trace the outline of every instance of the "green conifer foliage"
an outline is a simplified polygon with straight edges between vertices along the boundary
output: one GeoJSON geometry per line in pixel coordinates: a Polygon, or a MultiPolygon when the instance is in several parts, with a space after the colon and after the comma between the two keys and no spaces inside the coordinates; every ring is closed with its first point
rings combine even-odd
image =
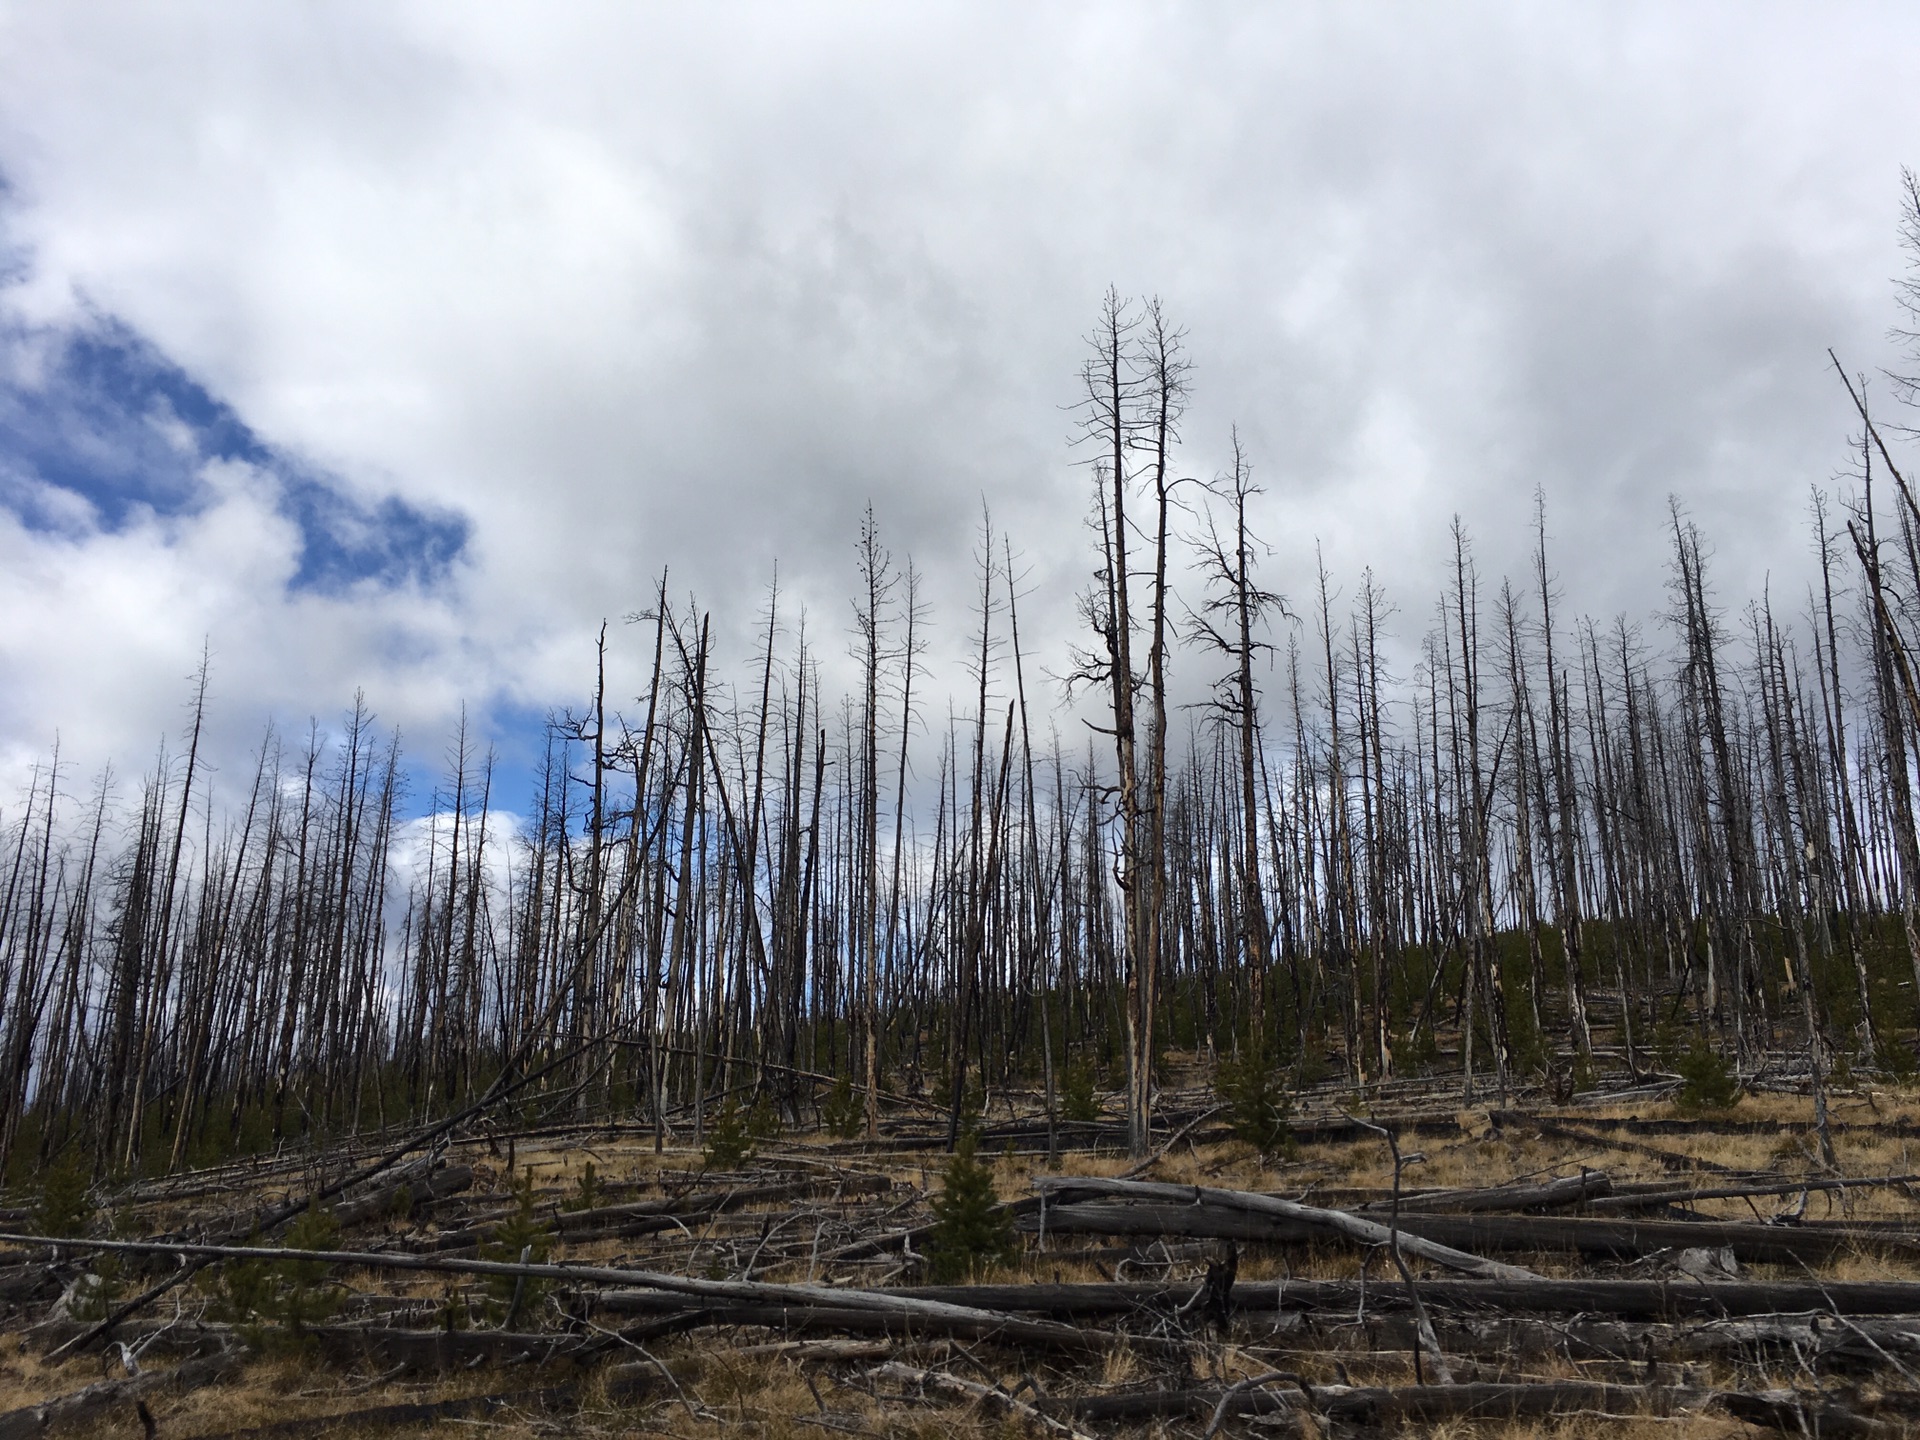
{"type": "Polygon", "coordinates": [[[754,1138],[734,1096],[728,1095],[718,1116],[708,1131],[704,1154],[706,1166],[711,1169],[731,1170],[739,1168],[751,1156],[754,1146],[754,1138]]]}
{"type": "Polygon", "coordinates": [[[936,1222],[925,1247],[934,1283],[957,1283],[977,1276],[991,1265],[1012,1261],[1020,1252],[1011,1219],[999,1206],[991,1169],[976,1159],[977,1136],[970,1131],[964,1134],[947,1166],[941,1192],[931,1203],[936,1222]]]}
{"type": "Polygon", "coordinates": [[[588,1159],[580,1177],[574,1194],[562,1202],[561,1209],[570,1212],[578,1212],[597,1208],[601,1203],[603,1191],[594,1162],[588,1159]]]}
{"type": "Polygon", "coordinates": [[[1724,1058],[1705,1040],[1697,1039],[1676,1068],[1684,1083],[1677,1097],[1681,1109],[1697,1112],[1728,1109],[1738,1102],[1740,1093],[1736,1078],[1724,1058]]]}
{"type": "Polygon", "coordinates": [[[1067,1120],[1077,1122],[1093,1122],[1099,1119],[1100,1107],[1093,1067],[1083,1058],[1077,1058],[1065,1067],[1062,1090],[1062,1113],[1067,1120]]]}
{"type": "Polygon", "coordinates": [[[38,1233],[49,1236],[81,1236],[95,1212],[89,1193],[90,1172],[77,1149],[70,1149],[67,1155],[48,1170],[33,1214],[33,1224],[38,1233]]]}
{"type": "Polygon", "coordinates": [[[1238,1060],[1222,1060],[1217,1067],[1215,1090],[1226,1106],[1229,1126],[1235,1136],[1256,1148],[1263,1157],[1291,1153],[1295,1146],[1290,1120],[1292,1099],[1286,1084],[1285,1072],[1255,1051],[1238,1060]]]}
{"type": "Polygon", "coordinates": [[[838,1138],[847,1139],[857,1138],[864,1128],[865,1114],[865,1097],[856,1092],[850,1076],[842,1075],[835,1083],[822,1108],[822,1119],[827,1130],[838,1138]]]}
{"type": "MultiPolygon", "coordinates": [[[[482,1258],[504,1263],[544,1263],[551,1252],[552,1229],[537,1216],[533,1170],[528,1166],[521,1179],[513,1183],[514,1211],[498,1228],[492,1241],[481,1249],[482,1258]]],[[[510,1323],[545,1294],[546,1284],[523,1277],[495,1276],[488,1279],[488,1289],[493,1299],[503,1305],[506,1318],[510,1323]]]]}

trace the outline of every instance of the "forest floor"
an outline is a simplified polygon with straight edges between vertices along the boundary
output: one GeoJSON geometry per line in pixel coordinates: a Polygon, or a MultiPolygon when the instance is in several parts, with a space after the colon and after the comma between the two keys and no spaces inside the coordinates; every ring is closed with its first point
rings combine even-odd
{"type": "MultiPolygon", "coordinates": [[[[358,1256],[332,1267],[299,1256],[208,1266],[96,1337],[97,1321],[190,1259],[162,1248],[116,1254],[7,1241],[0,1259],[0,1437],[47,1433],[224,1437],[456,1435],[1037,1436],[1396,1433],[1587,1436],[1902,1434],[1920,1426],[1920,1093],[1863,1086],[1831,1096],[1832,1165],[1824,1163],[1806,1095],[1754,1093],[1722,1112],[1682,1113],[1662,1086],[1553,1104],[1537,1093],[1462,1109],[1457,1080],[1396,1083],[1362,1097],[1332,1085],[1301,1097],[1286,1154],[1267,1158],[1228,1133],[1213,1093],[1197,1085],[1162,1091],[1151,1163],[1126,1159],[1116,1117],[1059,1127],[1052,1161],[1036,1095],[993,1096],[978,1148],[1019,1240],[959,1288],[928,1285],[926,1256],[948,1162],[938,1117],[892,1116],[877,1144],[807,1132],[760,1139],[749,1158],[728,1165],[634,1125],[598,1124],[463,1136],[275,1236],[274,1244],[358,1256]],[[1405,1160],[1396,1219],[1389,1143],[1357,1119],[1392,1130],[1405,1160]],[[457,1268],[497,1256],[500,1274],[457,1268]]],[[[245,1243],[248,1218],[379,1151],[253,1161],[124,1188],[86,1233],[167,1243],[245,1243]]]]}

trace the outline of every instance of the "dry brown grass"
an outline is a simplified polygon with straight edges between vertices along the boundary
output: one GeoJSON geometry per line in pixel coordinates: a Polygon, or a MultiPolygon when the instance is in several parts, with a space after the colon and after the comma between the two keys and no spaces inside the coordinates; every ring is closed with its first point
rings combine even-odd
{"type": "MultiPolygon", "coordinates": [[[[654,1434],[695,1440],[745,1434],[822,1440],[836,1433],[979,1437],[1028,1432],[960,1403],[869,1391],[858,1364],[828,1365],[733,1352],[771,1337],[743,1329],[648,1343],[679,1378],[684,1397],[660,1392],[637,1404],[610,1395],[597,1373],[559,1375],[527,1367],[400,1380],[340,1371],[301,1351],[251,1362],[237,1382],[153,1403],[164,1435],[191,1440],[299,1416],[337,1416],[373,1406],[522,1390],[562,1380],[579,1385],[577,1412],[563,1417],[493,1415],[481,1427],[494,1436],[654,1434]]],[[[788,1135],[768,1147],[790,1174],[828,1173],[832,1165],[887,1175],[895,1190],[836,1210],[825,1198],[753,1207],[691,1223],[691,1231],[555,1245],[554,1259],[730,1275],[772,1224],[804,1242],[817,1230],[837,1244],[882,1226],[922,1222],[946,1160],[936,1151],[853,1156],[812,1135],[788,1135]]],[[[1708,1172],[1670,1172],[1651,1154],[1490,1125],[1486,1109],[1451,1109],[1437,1090],[1400,1108],[1454,1121],[1450,1133],[1409,1136],[1402,1147],[1423,1157],[1403,1175],[1407,1189],[1497,1184],[1595,1167],[1624,1182],[1715,1183],[1708,1172]]],[[[1393,1171],[1385,1143],[1373,1138],[1305,1144],[1293,1158],[1268,1162],[1240,1142],[1183,1143],[1153,1165],[1145,1178],[1262,1191],[1334,1204],[1387,1193],[1393,1171]]],[[[1722,1120],[1749,1127],[1670,1135],[1613,1131],[1612,1121],[1675,1115],[1670,1103],[1583,1105],[1563,1113],[1580,1128],[1745,1171],[1810,1173],[1811,1104],[1805,1098],[1750,1096],[1722,1120]]],[[[702,1157],[684,1142],[656,1156],[649,1136],[523,1142],[512,1149],[512,1175],[532,1174],[543,1209],[576,1195],[589,1160],[604,1191],[601,1205],[683,1191],[702,1171],[702,1157]]],[[[1291,1334],[1252,1328],[1196,1348],[1197,1377],[1226,1383],[1280,1366],[1326,1381],[1399,1384],[1412,1379],[1407,1351],[1366,1352],[1333,1335],[1302,1351],[1291,1334]]],[[[1172,1374],[1122,1343],[1091,1365],[1002,1354],[989,1345],[939,1351],[962,1374],[1013,1387],[1031,1370],[1053,1394],[1088,1387],[1174,1382],[1172,1374]]],[[[1710,1415],[1668,1418],[1631,1413],[1430,1427],[1423,1433],[1495,1440],[1596,1440],[1749,1434],[1739,1423],[1710,1415]]],[[[48,1364],[20,1332],[0,1337],[0,1410],[64,1394],[102,1377],[99,1356],[48,1364]]],[[[1049,1237],[1047,1247],[982,1279],[1088,1282],[1111,1278],[1117,1264],[1083,1252],[1124,1250],[1126,1242],[1093,1236],[1049,1237]]],[[[1244,1246],[1241,1279],[1353,1278],[1364,1260],[1346,1249],[1244,1246]]],[[[477,1172],[475,1191],[444,1207],[437,1225],[454,1229],[506,1210],[509,1153],[471,1144],[455,1152],[477,1172]]],[[[1038,1155],[989,1152],[1001,1197],[1023,1196],[1037,1174],[1113,1176],[1132,1167],[1121,1154],[1070,1153],[1052,1168],[1038,1155]]],[[[1806,1218],[1920,1221],[1920,1201],[1899,1190],[1811,1195],[1806,1218]]],[[[913,1279],[897,1258],[820,1266],[788,1256],[755,1271],[756,1278],[866,1284],[913,1279]]],[[[1843,1172],[1860,1175],[1912,1170],[1915,1141],[1852,1130],[1835,1136],[1843,1172]]],[[[1833,1119],[1854,1125],[1920,1119],[1920,1093],[1878,1090],[1834,1097],[1833,1119]]],[[[478,1293],[466,1280],[360,1273],[348,1278],[356,1290],[439,1302],[478,1293]]],[[[1920,1278],[1920,1259],[1860,1249],[1821,1269],[1831,1279],[1920,1278]]],[[[1461,1363],[1461,1375],[1608,1378],[1608,1368],[1530,1356],[1507,1365],[1461,1363]]],[[[1165,1265],[1148,1257],[1122,1266],[1127,1279],[1193,1280],[1206,1265],[1187,1251],[1165,1265]]],[[[1701,1202],[1701,1212],[1733,1219],[1765,1218],[1794,1198],[1701,1202]]],[[[195,1206],[151,1205],[121,1223],[148,1233],[185,1223],[195,1206]]],[[[1571,1256],[1509,1257],[1547,1273],[1597,1273],[1571,1256]]],[[[1697,1383],[1792,1381],[1694,1366],[1697,1383]]],[[[1354,1097],[1315,1096],[1302,1113],[1340,1114],[1354,1097]]],[[[1756,1275],[1804,1276],[1796,1267],[1753,1267],[1756,1275]]],[[[120,1415],[103,1433],[136,1434],[120,1415]]],[[[355,1246],[379,1240],[378,1228],[349,1237],[355,1246]]],[[[1385,1279],[1386,1263],[1375,1256],[1369,1274],[1385,1279]]],[[[1181,1421],[1163,1433],[1199,1433],[1181,1421]]]]}

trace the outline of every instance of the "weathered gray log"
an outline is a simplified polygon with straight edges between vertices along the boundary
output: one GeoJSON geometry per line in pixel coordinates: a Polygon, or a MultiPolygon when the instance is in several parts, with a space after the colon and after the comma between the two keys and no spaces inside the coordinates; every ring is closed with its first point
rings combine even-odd
{"type": "MultiPolygon", "coordinates": [[[[1444,1316],[1434,1321],[1440,1342],[1450,1355],[1492,1360],[1554,1356],[1585,1362],[1612,1362],[1636,1368],[1646,1364],[1783,1357],[1814,1368],[1829,1367],[1857,1374],[1897,1369],[1920,1354],[1920,1316],[1842,1318],[1814,1313],[1703,1320],[1689,1323],[1580,1319],[1553,1321],[1515,1317],[1444,1316]]],[[[1289,1312],[1279,1318],[1289,1346],[1381,1352],[1411,1351],[1419,1340],[1411,1314],[1372,1309],[1361,1319],[1352,1311],[1289,1312]]]]}
{"type": "Polygon", "coordinates": [[[596,1337],[567,1333],[520,1333],[491,1330],[408,1329],[383,1326],[317,1325],[303,1329],[325,1353],[337,1360],[374,1360],[387,1365],[403,1364],[418,1372],[461,1368],[474,1362],[548,1364],[557,1360],[577,1358],[598,1348],[596,1337]]]}
{"type": "MultiPolygon", "coordinates": [[[[527,1264],[385,1252],[355,1252],[273,1247],[222,1246],[180,1242],[92,1240],[63,1243],[95,1250],[142,1254],[172,1254],[209,1261],[225,1259],[313,1262],[333,1266],[530,1279],[568,1284],[629,1287],[696,1299],[701,1307],[681,1302],[678,1309],[760,1307],[775,1313],[801,1313],[814,1309],[861,1311],[909,1322],[931,1333],[963,1333],[1002,1334],[1023,1342],[1052,1348],[1103,1353],[1113,1339],[1049,1321],[1024,1320],[960,1304],[921,1300],[891,1292],[815,1285],[697,1279],[663,1272],[568,1264],[527,1264]]],[[[0,1243],[45,1245],[40,1237],[0,1234],[0,1243]]]]}
{"type": "Polygon", "coordinates": [[[1619,1187],[1612,1193],[1589,1202],[1595,1210],[1628,1210],[1669,1205],[1688,1205],[1699,1201],[1869,1189],[1920,1183],[1920,1175],[1902,1174],[1854,1179],[1825,1177],[1792,1178],[1762,1183],[1732,1184],[1714,1187],[1654,1186],[1619,1187]]]}
{"type": "Polygon", "coordinates": [[[1600,1382],[1558,1381],[1537,1383],[1468,1382],[1463,1384],[1392,1387],[1313,1386],[1308,1394],[1297,1388],[1252,1388],[1232,1395],[1218,1388],[1151,1391],[1119,1395],[1049,1400],[1038,1407],[1049,1413],[1092,1421],[1125,1421],[1211,1414],[1225,1400],[1226,1414],[1309,1414],[1368,1427],[1458,1419],[1507,1419],[1585,1411],[1672,1414],[1717,1407],[1748,1421],[1797,1435],[1874,1436],[1893,1433],[1893,1427],[1856,1412],[1832,1398],[1789,1391],[1733,1392],[1686,1387],[1630,1386],[1600,1382]]]}
{"type": "MultiPolygon", "coordinates": [[[[827,1263],[866,1258],[901,1249],[911,1242],[924,1239],[936,1228],[931,1222],[887,1232],[843,1246],[821,1257],[822,1262],[827,1263]]],[[[1013,1217],[1017,1224],[1022,1217],[1039,1213],[1043,1197],[1032,1196],[1009,1202],[997,1207],[998,1212],[1013,1217]]]]}
{"type": "MultiPolygon", "coordinates": [[[[244,1347],[237,1327],[227,1324],[177,1316],[164,1319],[141,1317],[125,1320],[113,1331],[113,1340],[138,1344],[142,1353],[190,1353],[207,1354],[244,1347]]],[[[90,1322],[61,1319],[47,1321],[29,1328],[26,1333],[39,1343],[56,1345],[83,1337],[93,1328],[90,1322]]],[[[104,1346],[111,1343],[106,1337],[96,1337],[89,1348],[104,1346]]]]}
{"type": "Polygon", "coordinates": [[[571,1238],[575,1232],[610,1230],[643,1218],[697,1218],[727,1212],[766,1201],[828,1194],[863,1195],[886,1191],[892,1184],[885,1176],[854,1175],[839,1177],[815,1177],[760,1186],[740,1186],[574,1211],[557,1211],[552,1218],[557,1231],[571,1238]]]}
{"type": "MultiPolygon", "coordinates": [[[[774,1303],[676,1295],[654,1290],[614,1290],[582,1297],[594,1313],[645,1315],[660,1321],[685,1320],[665,1328],[677,1329],[712,1326],[756,1326],[796,1333],[842,1333],[918,1338],[940,1336],[1042,1348],[1050,1351],[1101,1355],[1120,1341],[1117,1335],[1074,1327],[1051,1320],[1034,1320],[947,1302],[916,1301],[891,1308],[855,1307],[830,1302],[774,1303]]],[[[1126,1336],[1129,1348],[1147,1353],[1185,1356],[1190,1350],[1184,1342],[1153,1337],[1126,1336]]]]}
{"type": "Polygon", "coordinates": [[[1091,1440],[1087,1436],[1061,1419],[1051,1416],[998,1388],[939,1371],[926,1370],[890,1360],[868,1371],[869,1376],[914,1386],[922,1391],[933,1390],[984,1408],[990,1413],[1020,1420],[1048,1434],[1060,1436],[1067,1440],[1091,1440]]]}
{"type": "Polygon", "coordinates": [[[472,1168],[463,1164],[453,1164],[430,1171],[423,1165],[366,1195],[336,1203],[329,1212],[342,1229],[392,1213],[400,1200],[406,1197],[410,1208],[423,1202],[444,1198],[471,1188],[474,1178],[472,1168]]]}
{"type": "MultiPolygon", "coordinates": [[[[671,1231],[761,1202],[838,1192],[853,1195],[884,1191],[892,1183],[883,1176],[854,1176],[837,1178],[821,1177],[761,1186],[738,1186],[574,1211],[554,1210],[548,1217],[557,1232],[572,1244],[605,1239],[624,1239],[671,1231]]],[[[458,1229],[443,1231],[421,1247],[436,1253],[471,1249],[491,1239],[497,1231],[500,1215],[458,1229]]]]}
{"type": "Polygon", "coordinates": [[[24,1302],[58,1295],[63,1287],[60,1272],[54,1262],[44,1262],[0,1267],[0,1302],[24,1302]]]}
{"type": "Polygon", "coordinates": [[[317,1416],[293,1418],[208,1436],[205,1440],[294,1440],[298,1437],[323,1436],[346,1430],[355,1431],[428,1424],[444,1419],[488,1419],[504,1412],[555,1409],[576,1397],[572,1387],[547,1387],[498,1394],[460,1397],[436,1401],[387,1404],[317,1416]]]}
{"type": "MultiPolygon", "coordinates": [[[[1822,1262],[1861,1247],[1920,1252],[1920,1240],[1901,1229],[1840,1225],[1773,1225],[1733,1221],[1681,1221],[1521,1215],[1434,1215],[1403,1210],[1399,1219],[1403,1249],[1444,1265],[1443,1254],[1568,1252],[1610,1258],[1639,1258],[1659,1251],[1696,1248],[1731,1249],[1738,1260],[1751,1263],[1822,1262]]],[[[1052,1233],[1177,1236],[1285,1244],[1310,1243],[1325,1239],[1332,1227],[1246,1204],[1221,1202],[1212,1197],[1235,1192],[1210,1192],[1196,1204],[1168,1200],[1112,1203],[1074,1201],[1070,1190],[1048,1209],[1044,1225],[1052,1233]]],[[[1021,1229],[1038,1230],[1038,1219],[1022,1218],[1021,1229]]]]}
{"type": "MultiPolygon", "coordinates": [[[[1307,1227],[1368,1246],[1385,1246],[1390,1235],[1387,1226],[1355,1215],[1250,1192],[1149,1182],[1070,1177],[1038,1177],[1033,1185],[1048,1200],[1047,1227],[1067,1228],[1058,1219],[1071,1213],[1079,1197],[1111,1197],[1167,1207],[1183,1207],[1198,1215],[1203,1212],[1252,1216],[1293,1226],[1307,1227]]],[[[1406,1254],[1457,1271],[1485,1278],[1535,1279],[1533,1272],[1486,1259],[1416,1234],[1402,1233],[1399,1243],[1406,1254]]],[[[1227,1238],[1242,1238],[1230,1229],[1203,1232],[1227,1238]]],[[[1175,1229],[1150,1233],[1204,1233],[1175,1229]]],[[[1094,1233],[1130,1233],[1103,1229],[1094,1233]]]]}
{"type": "MultiPolygon", "coordinates": [[[[1440,1277],[1421,1280],[1419,1290],[1426,1305],[1463,1313],[1589,1314],[1643,1320],[1834,1313],[1846,1316],[1920,1317],[1920,1282],[1785,1281],[1781,1282],[1538,1278],[1523,1281],[1481,1280],[1440,1277]]],[[[1193,1296],[1198,1282],[1176,1285],[1143,1282],[1119,1284],[1001,1284],[960,1287],[909,1287],[887,1292],[905,1298],[965,1303],[997,1311],[1086,1320],[1181,1305],[1193,1296]]],[[[1286,1279],[1236,1282],[1230,1296],[1237,1312],[1318,1311],[1402,1310],[1409,1304],[1405,1285],[1397,1280],[1286,1279]]]]}
{"type": "MultiPolygon", "coordinates": [[[[1449,1191],[1430,1191],[1403,1195],[1401,1202],[1402,1214],[1417,1212],[1431,1214],[1493,1212],[1511,1212],[1572,1207],[1589,1203],[1612,1192],[1612,1178],[1604,1171],[1592,1170],[1546,1182],[1449,1191]]],[[[1389,1210],[1393,1204],[1390,1197],[1355,1207],[1355,1214],[1389,1210]]]]}
{"type": "Polygon", "coordinates": [[[189,1361],[170,1371],[151,1371],[119,1380],[101,1381],[72,1393],[0,1414],[0,1440],[27,1440],[61,1427],[76,1426],[92,1420],[111,1408],[128,1405],[166,1391],[185,1392],[221,1379],[239,1369],[242,1357],[236,1352],[224,1352],[217,1355],[189,1361]]]}
{"type": "Polygon", "coordinates": [[[1655,1158],[1666,1168],[1676,1170],[1698,1169],[1718,1173],[1729,1173],[1730,1167],[1692,1155],[1678,1153],[1588,1128],[1515,1111],[1492,1111],[1489,1116],[1497,1127],[1511,1125],[1533,1129],[1545,1135],[1586,1145],[1596,1145],[1655,1158]]]}

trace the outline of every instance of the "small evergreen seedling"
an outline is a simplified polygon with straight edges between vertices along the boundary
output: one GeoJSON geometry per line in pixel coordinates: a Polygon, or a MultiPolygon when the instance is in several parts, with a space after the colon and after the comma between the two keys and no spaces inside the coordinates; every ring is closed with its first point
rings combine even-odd
{"type": "Polygon", "coordinates": [[[1395,1046],[1397,1065],[1408,1073],[1418,1075],[1428,1074],[1441,1058],[1432,1024],[1416,1025],[1403,1042],[1395,1046]]]}
{"type": "Polygon", "coordinates": [[[1576,1056],[1571,1069],[1571,1083],[1573,1092],[1577,1094],[1591,1092],[1599,1087],[1599,1076],[1590,1056],[1584,1053],[1576,1056]]]}
{"type": "Polygon", "coordinates": [[[602,1187],[593,1161],[588,1160],[578,1180],[575,1193],[563,1202],[561,1208],[569,1212],[578,1212],[598,1208],[602,1198],[602,1187]]]}
{"type": "Polygon", "coordinates": [[[1669,1013],[1661,1018],[1653,1032],[1651,1045],[1656,1063],[1667,1070],[1677,1070],[1684,1058],[1688,1042],[1686,1029],[1674,1014],[1669,1013]]]}
{"type": "MultiPolygon", "coordinates": [[[[493,1240],[481,1249],[482,1258],[501,1263],[545,1263],[550,1253],[553,1232],[537,1216],[533,1170],[529,1165],[521,1179],[513,1183],[514,1210],[496,1229],[493,1240]]],[[[545,1294],[545,1284],[522,1276],[491,1276],[487,1283],[488,1292],[504,1309],[504,1314],[510,1320],[545,1294]]]]}
{"type": "Polygon", "coordinates": [[[754,1141],[735,1097],[729,1094],[724,1103],[721,1112],[708,1131],[704,1154],[706,1166],[711,1169],[731,1170],[739,1168],[752,1154],[754,1141]]]}
{"type": "Polygon", "coordinates": [[[864,1129],[865,1113],[864,1097],[856,1092],[850,1076],[842,1075],[835,1083],[822,1108],[822,1120],[828,1132],[840,1139],[856,1139],[864,1129]]]}
{"type": "Polygon", "coordinates": [[[1100,1104],[1096,1089],[1096,1078],[1092,1067],[1082,1058],[1076,1058],[1065,1067],[1062,1088],[1062,1115],[1069,1121],[1087,1123],[1097,1121],[1100,1116],[1100,1104]]]}
{"type": "MultiPolygon", "coordinates": [[[[271,1293],[270,1265],[264,1260],[233,1259],[222,1264],[215,1288],[214,1317],[219,1320],[236,1325],[249,1325],[268,1310],[271,1293]]],[[[250,1243],[259,1243],[256,1231],[250,1243]]]]}
{"type": "MultiPolygon", "coordinates": [[[[771,1096],[763,1093],[755,1101],[746,1114],[746,1130],[752,1149],[777,1139],[781,1132],[781,1119],[778,1107],[771,1096]]],[[[861,1113],[864,1117],[864,1102],[861,1113]]]]}
{"type": "Polygon", "coordinates": [[[946,1169],[941,1193],[931,1203],[935,1224],[925,1246],[934,1283],[957,1283],[976,1276],[992,1264],[1009,1262],[1020,1252],[1010,1216],[999,1206],[991,1170],[976,1159],[977,1136],[971,1130],[964,1134],[946,1169]]]}
{"type": "MultiPolygon", "coordinates": [[[[292,1337],[301,1338],[308,1327],[330,1318],[340,1303],[339,1289],[329,1281],[327,1262],[317,1260],[289,1260],[276,1266],[276,1291],[270,1311],[292,1337]]],[[[331,1214],[311,1206],[287,1229],[286,1248],[317,1251],[332,1250],[338,1248],[339,1225],[331,1214]]]]}
{"type": "Polygon", "coordinates": [[[1263,1157],[1292,1153],[1295,1143],[1290,1122],[1292,1100],[1281,1069],[1267,1062],[1259,1052],[1249,1052],[1243,1059],[1220,1061],[1214,1088],[1227,1108],[1229,1127],[1235,1137],[1253,1146],[1263,1157]]]}
{"type": "MultiPolygon", "coordinates": [[[[329,1278],[327,1262],[316,1260],[270,1260],[264,1259],[227,1261],[216,1287],[214,1312],[218,1318],[241,1327],[250,1345],[267,1351],[300,1345],[306,1338],[308,1327],[328,1320],[340,1306],[340,1290],[329,1278]]],[[[337,1249],[339,1226],[329,1213],[310,1207],[288,1228],[283,1243],[286,1248],[317,1251],[337,1249]]],[[[252,1244],[260,1242],[256,1231],[252,1244]]]]}
{"type": "Polygon", "coordinates": [[[68,1154],[48,1170],[33,1216],[34,1229],[41,1235],[60,1237],[76,1237],[83,1234],[94,1213],[94,1207],[89,1194],[90,1173],[78,1151],[70,1150],[68,1154]]]}
{"type": "Polygon", "coordinates": [[[1684,1082],[1677,1098],[1680,1108],[1690,1111],[1711,1111],[1731,1108],[1740,1099],[1740,1091],[1734,1075],[1724,1058],[1704,1039],[1697,1039],[1678,1065],[1677,1070],[1684,1082]]]}

